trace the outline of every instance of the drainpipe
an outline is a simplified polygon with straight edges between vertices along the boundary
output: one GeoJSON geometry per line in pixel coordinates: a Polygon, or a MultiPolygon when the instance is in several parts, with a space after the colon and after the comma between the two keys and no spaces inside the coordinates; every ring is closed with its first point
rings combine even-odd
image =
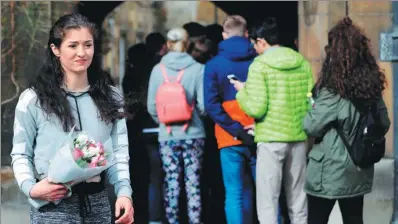
{"type": "MultiPolygon", "coordinates": [[[[392,115],[394,123],[393,132],[393,142],[394,162],[394,198],[393,215],[391,223],[394,224],[398,224],[398,61],[392,61],[393,79],[393,115],[392,115]]],[[[393,22],[393,26],[396,27],[398,26],[398,2],[392,1],[393,22]]]]}

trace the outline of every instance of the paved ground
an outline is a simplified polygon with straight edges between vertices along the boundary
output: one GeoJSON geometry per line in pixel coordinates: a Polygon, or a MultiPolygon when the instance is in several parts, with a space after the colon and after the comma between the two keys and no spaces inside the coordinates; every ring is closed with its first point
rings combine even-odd
{"type": "MultiPolygon", "coordinates": [[[[13,206],[9,204],[5,205],[1,204],[1,221],[0,223],[5,224],[29,224],[29,209],[27,205],[19,205],[13,206]]],[[[365,219],[365,224],[388,224],[390,219],[386,217],[390,217],[391,217],[391,209],[387,209],[387,211],[382,211],[380,207],[376,205],[371,208],[372,206],[367,205],[365,210],[369,211],[370,210],[375,212],[368,213],[366,221],[365,219]],[[380,217],[385,217],[380,220],[379,221],[380,217]]],[[[330,219],[329,224],[342,224],[340,212],[337,203],[331,215],[330,219]]],[[[385,206],[387,205],[383,205],[383,207],[385,206]]]]}
{"type": "MultiPolygon", "coordinates": [[[[392,215],[393,205],[393,182],[394,178],[393,173],[393,160],[389,159],[383,159],[376,167],[373,192],[365,197],[364,216],[364,224],[389,224],[392,215]]],[[[1,224],[29,224],[29,207],[23,194],[18,191],[15,184],[11,182],[7,183],[2,182],[1,189],[1,224]]],[[[342,224],[340,212],[337,203],[336,204],[330,217],[329,224],[342,224]]]]}
{"type": "Polygon", "coordinates": [[[18,205],[17,206],[7,205],[3,205],[2,203],[1,208],[1,224],[29,224],[29,209],[27,205],[22,206],[18,205]]]}

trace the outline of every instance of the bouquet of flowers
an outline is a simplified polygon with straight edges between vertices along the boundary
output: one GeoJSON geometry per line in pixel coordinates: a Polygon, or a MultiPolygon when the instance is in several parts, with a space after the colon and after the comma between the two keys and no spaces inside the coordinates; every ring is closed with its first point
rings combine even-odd
{"type": "Polygon", "coordinates": [[[106,157],[107,153],[105,153],[104,147],[101,142],[96,142],[92,140],[89,140],[88,135],[84,134],[80,134],[77,138],[75,138],[73,142],[74,146],[72,153],[74,159],[79,166],[83,168],[92,168],[96,167],[105,166],[107,162],[106,157]]]}
{"type": "MultiPolygon", "coordinates": [[[[101,180],[99,174],[108,168],[112,165],[111,153],[113,149],[112,143],[112,139],[110,138],[104,143],[94,141],[85,133],[79,133],[76,137],[72,137],[72,135],[74,128],[72,129],[60,148],[50,162],[48,170],[48,175],[47,177],[50,182],[58,184],[62,184],[68,188],[68,194],[64,197],[70,197],[72,193],[71,190],[73,185],[86,181],[87,182],[98,182],[101,180]]],[[[29,199],[29,201],[34,207],[39,208],[49,203],[48,201],[29,199]]],[[[57,205],[60,201],[55,202],[57,205]]]]}

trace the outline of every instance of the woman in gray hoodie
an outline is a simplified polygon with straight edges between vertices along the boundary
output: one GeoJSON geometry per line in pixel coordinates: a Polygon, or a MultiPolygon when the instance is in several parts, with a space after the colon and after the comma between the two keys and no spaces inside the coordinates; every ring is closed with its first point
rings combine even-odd
{"type": "Polygon", "coordinates": [[[203,151],[205,140],[205,132],[203,123],[201,117],[204,113],[203,90],[203,80],[204,66],[196,62],[186,51],[189,44],[188,36],[185,30],[181,28],[176,28],[169,31],[167,35],[167,45],[170,52],[164,56],[159,64],[154,67],[151,74],[148,91],[148,100],[147,104],[148,110],[152,117],[159,125],[159,134],[160,150],[165,176],[165,207],[166,217],[169,223],[180,223],[179,216],[179,207],[178,202],[181,189],[180,182],[180,175],[184,175],[183,180],[187,194],[187,203],[189,223],[200,223],[201,212],[200,173],[202,166],[203,151]],[[183,73],[180,83],[185,90],[186,99],[188,104],[193,106],[192,117],[188,122],[188,126],[184,129],[184,123],[177,123],[167,126],[159,120],[156,106],[159,88],[165,82],[164,75],[170,80],[175,80],[182,71],[183,73]]]}
{"type": "Polygon", "coordinates": [[[31,204],[30,224],[57,223],[69,224],[74,223],[93,223],[110,224],[112,220],[112,215],[107,192],[105,179],[113,186],[117,198],[115,206],[116,223],[133,223],[132,189],[130,183],[128,142],[125,115],[123,111],[123,99],[119,90],[109,85],[107,75],[101,68],[99,58],[95,55],[96,26],[81,14],[68,14],[59,18],[50,30],[44,63],[35,78],[26,90],[21,93],[15,111],[13,146],[11,154],[13,171],[21,191],[28,197],[31,204]],[[114,147],[109,149],[114,157],[110,162],[115,163],[102,173],[97,181],[84,181],[75,185],[70,189],[72,194],[67,196],[68,189],[62,184],[52,183],[48,178],[50,162],[56,154],[73,126],[76,134],[82,131],[88,134],[91,139],[103,143],[111,139],[114,147]],[[50,202],[43,206],[39,205],[44,201],[50,202]]]}

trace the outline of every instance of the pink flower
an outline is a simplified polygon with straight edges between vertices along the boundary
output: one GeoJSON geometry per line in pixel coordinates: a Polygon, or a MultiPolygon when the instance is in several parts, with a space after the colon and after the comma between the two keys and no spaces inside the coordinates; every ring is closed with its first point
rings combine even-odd
{"type": "Polygon", "coordinates": [[[93,168],[98,166],[97,165],[99,161],[100,156],[98,155],[96,156],[91,159],[91,163],[89,164],[89,168],[93,168]]]}
{"type": "Polygon", "coordinates": [[[104,155],[100,155],[98,161],[97,165],[100,166],[105,166],[107,162],[105,156],[104,155]]]}
{"type": "Polygon", "coordinates": [[[99,148],[100,148],[100,152],[98,153],[103,154],[104,154],[104,146],[101,144],[103,143],[97,142],[96,146],[99,148]]]}
{"type": "Polygon", "coordinates": [[[88,168],[93,168],[97,167],[97,164],[92,162],[88,164],[88,168]]]}
{"type": "Polygon", "coordinates": [[[83,153],[80,149],[75,148],[72,153],[73,157],[75,161],[79,160],[84,154],[83,153]]]}

